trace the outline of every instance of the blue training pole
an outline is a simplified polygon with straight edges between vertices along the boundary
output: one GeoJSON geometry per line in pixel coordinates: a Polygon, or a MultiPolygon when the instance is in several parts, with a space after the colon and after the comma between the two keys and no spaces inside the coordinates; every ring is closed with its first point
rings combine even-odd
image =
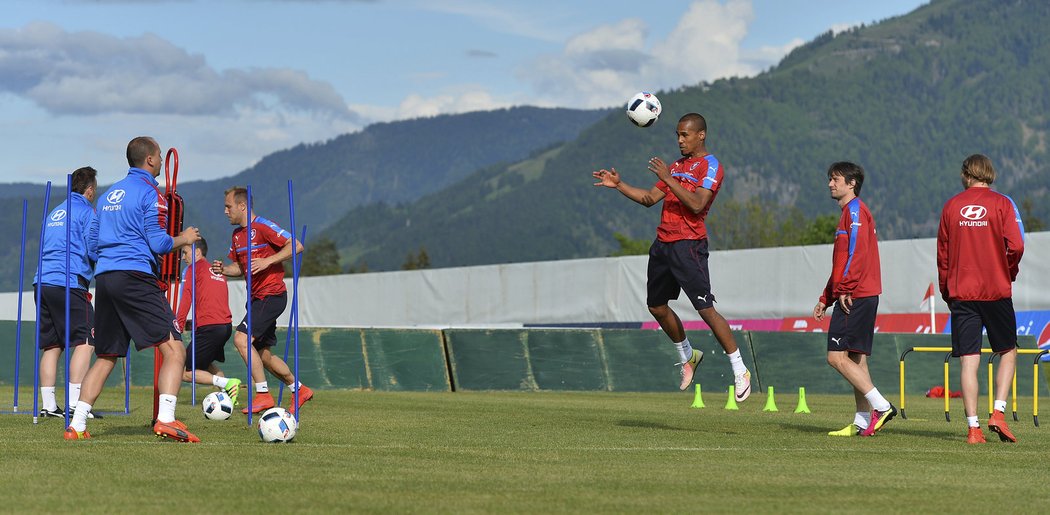
{"type": "MultiPolygon", "coordinates": [[[[284,355],[284,360],[287,364],[289,357],[289,353],[292,343],[293,324],[298,318],[298,314],[296,284],[298,277],[293,271],[293,294],[291,304],[292,308],[289,320],[289,324],[286,333],[286,343],[284,355]]],[[[279,391],[277,405],[282,404],[284,386],[283,381],[279,387],[279,391]]],[[[302,235],[299,241],[305,245],[306,230],[307,226],[304,225],[302,229],[302,235]]],[[[301,266],[301,259],[297,266],[293,256],[293,265],[297,272],[301,266]]]]}
{"type": "Polygon", "coordinates": [[[64,411],[66,428],[70,426],[70,411],[74,408],[69,407],[70,393],[69,387],[70,345],[70,283],[69,279],[70,271],[70,247],[72,210],[71,212],[72,174],[67,174],[66,211],[64,220],[65,226],[65,268],[64,281],[65,285],[64,292],[65,299],[64,312],[64,344],[65,370],[64,374],[65,406],[64,411]]]}
{"type": "Polygon", "coordinates": [[[17,413],[19,408],[18,403],[21,334],[22,320],[22,308],[24,281],[24,262],[26,242],[27,214],[28,201],[23,199],[20,253],[19,272],[18,304],[17,308],[14,371],[14,383],[13,412],[17,413]]]}
{"type": "Polygon", "coordinates": [[[42,296],[41,286],[42,270],[43,242],[48,216],[48,207],[50,198],[51,184],[49,180],[46,184],[43,211],[38,250],[37,280],[34,286],[36,290],[36,326],[35,337],[34,366],[34,388],[33,421],[34,424],[38,423],[39,411],[39,364],[40,356],[39,347],[40,341],[39,337],[40,327],[41,300],[42,296]]]}
{"type": "MultiPolygon", "coordinates": [[[[288,179],[288,186],[290,221],[292,236],[292,252],[293,292],[292,312],[290,316],[290,325],[294,325],[295,364],[293,381],[295,382],[296,386],[293,397],[294,404],[297,408],[295,414],[297,424],[300,418],[299,401],[301,386],[299,371],[298,325],[297,300],[297,291],[299,259],[295,237],[295,214],[294,203],[293,184],[291,179],[288,179]]],[[[289,331],[293,328],[289,326],[289,331]]]]}
{"type": "MultiPolygon", "coordinates": [[[[246,354],[247,376],[252,383],[252,351],[253,347],[252,332],[252,295],[251,280],[252,272],[251,268],[252,262],[252,225],[253,221],[252,216],[252,188],[250,184],[246,186],[247,194],[247,207],[246,248],[247,255],[246,260],[245,281],[246,279],[246,329],[247,343],[246,354]]],[[[252,386],[250,384],[247,407],[248,411],[247,418],[247,423],[250,428],[253,424],[253,397],[252,386]]]]}
{"type": "Polygon", "coordinates": [[[196,243],[191,244],[191,262],[189,266],[191,279],[191,307],[192,311],[191,336],[191,405],[196,405],[196,343],[195,334],[197,325],[196,298],[195,290],[196,276],[195,272],[196,264],[196,243]]]}

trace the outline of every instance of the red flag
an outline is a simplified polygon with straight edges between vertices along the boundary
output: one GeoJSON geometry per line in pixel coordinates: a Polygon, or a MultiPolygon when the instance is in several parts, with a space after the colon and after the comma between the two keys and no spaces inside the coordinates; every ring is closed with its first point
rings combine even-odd
{"type": "Polygon", "coordinates": [[[927,290],[919,307],[921,308],[933,299],[934,295],[934,283],[930,282],[927,290]]]}

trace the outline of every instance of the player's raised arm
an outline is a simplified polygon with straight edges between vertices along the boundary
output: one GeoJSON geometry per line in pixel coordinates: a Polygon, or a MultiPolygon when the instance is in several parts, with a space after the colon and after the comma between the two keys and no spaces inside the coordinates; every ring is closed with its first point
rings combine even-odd
{"type": "Polygon", "coordinates": [[[638,203],[647,207],[651,207],[664,198],[665,193],[655,186],[649,190],[644,189],[632,186],[623,181],[614,167],[608,170],[602,169],[591,174],[598,181],[594,185],[616,189],[628,198],[638,203]]]}

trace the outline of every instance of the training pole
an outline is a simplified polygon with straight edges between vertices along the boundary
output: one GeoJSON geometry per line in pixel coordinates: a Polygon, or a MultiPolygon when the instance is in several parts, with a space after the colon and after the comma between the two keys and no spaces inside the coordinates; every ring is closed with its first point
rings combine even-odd
{"type": "Polygon", "coordinates": [[[191,262],[189,266],[190,271],[191,289],[191,302],[190,307],[192,311],[191,328],[191,388],[191,405],[196,405],[196,371],[196,342],[195,335],[197,324],[197,315],[196,290],[195,286],[196,280],[196,275],[195,270],[196,266],[196,243],[191,244],[191,262]]]}
{"type": "Polygon", "coordinates": [[[65,239],[64,298],[65,302],[64,309],[64,320],[65,324],[64,333],[64,379],[65,403],[64,414],[66,427],[70,426],[70,413],[72,409],[69,405],[70,396],[69,385],[70,348],[71,344],[70,339],[70,286],[69,282],[70,266],[71,223],[72,215],[71,207],[72,179],[72,174],[67,174],[66,206],[64,222],[65,226],[65,239]]]}
{"type": "Polygon", "coordinates": [[[38,249],[37,280],[35,285],[36,309],[36,320],[34,362],[34,390],[33,415],[33,423],[37,425],[39,416],[39,362],[40,358],[39,345],[41,301],[42,295],[41,286],[43,246],[44,235],[47,223],[48,207],[50,198],[51,184],[49,180],[46,184],[41,228],[38,249]]]}
{"type": "Polygon", "coordinates": [[[19,270],[19,285],[17,299],[18,304],[17,308],[14,369],[14,381],[13,412],[18,413],[19,407],[18,403],[19,383],[20,354],[22,317],[22,310],[24,279],[24,263],[26,242],[27,212],[28,201],[23,198],[19,270]]]}
{"type": "MultiPolygon", "coordinates": [[[[284,354],[284,360],[287,364],[289,357],[289,352],[292,344],[293,320],[297,321],[298,317],[297,290],[297,285],[298,277],[297,273],[293,273],[293,294],[291,303],[292,309],[286,334],[286,344],[284,354]]],[[[282,404],[283,392],[285,386],[283,382],[279,384],[279,390],[277,404],[282,404]]],[[[302,232],[299,240],[304,246],[307,230],[307,226],[303,225],[302,232]]],[[[295,272],[299,271],[301,267],[301,259],[298,264],[294,264],[295,272]]]]}
{"type": "Polygon", "coordinates": [[[252,215],[253,211],[252,200],[252,188],[250,184],[246,186],[247,194],[247,224],[245,237],[246,241],[246,268],[245,272],[246,290],[246,332],[247,342],[245,356],[247,371],[247,376],[252,383],[249,387],[247,407],[247,423],[250,428],[253,424],[253,390],[254,380],[252,376],[252,352],[253,348],[252,331],[252,285],[251,281],[252,271],[252,226],[253,222],[252,215]]]}
{"type": "Polygon", "coordinates": [[[290,323],[289,331],[294,324],[294,344],[295,348],[294,352],[295,358],[294,374],[293,381],[296,386],[293,396],[293,403],[296,408],[295,413],[295,418],[297,423],[299,422],[300,414],[298,410],[301,385],[299,378],[299,362],[297,296],[298,271],[299,267],[299,254],[297,250],[295,235],[295,214],[294,205],[293,184],[290,178],[287,183],[288,188],[290,220],[292,241],[292,265],[293,279],[292,312],[290,316],[290,323]]]}

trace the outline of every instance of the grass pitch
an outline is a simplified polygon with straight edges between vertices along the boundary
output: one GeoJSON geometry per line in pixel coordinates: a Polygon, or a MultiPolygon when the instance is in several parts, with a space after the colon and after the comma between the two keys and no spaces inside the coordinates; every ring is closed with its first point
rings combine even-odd
{"type": "MultiPolygon", "coordinates": [[[[183,389],[178,415],[204,441],[200,444],[181,444],[157,439],[149,432],[150,390],[133,390],[132,415],[89,421],[90,441],[62,441],[62,419],[43,419],[35,426],[27,415],[0,415],[0,512],[246,512],[256,510],[290,512],[646,512],[919,512],[1038,512],[1050,504],[1050,494],[1038,485],[1045,473],[1050,427],[1032,427],[1030,399],[1021,398],[1022,418],[1011,425],[1020,443],[1002,443],[987,430],[988,445],[967,446],[961,404],[954,400],[951,424],[944,422],[942,400],[908,398],[908,420],[895,419],[875,438],[832,438],[825,434],[852,421],[853,397],[809,394],[810,414],[794,414],[795,396],[777,395],[778,413],[762,412],[766,397],[756,394],[736,411],[724,411],[725,395],[705,393],[706,409],[690,409],[691,393],[395,393],[320,391],[304,409],[302,425],[293,444],[263,444],[239,413],[223,423],[205,420],[196,406],[186,405],[190,390],[183,389]]],[[[112,409],[122,400],[119,388],[104,391],[100,409],[112,409]]],[[[31,408],[33,392],[21,389],[21,410],[31,408]]],[[[12,389],[0,387],[0,401],[9,409],[12,389]]]]}

